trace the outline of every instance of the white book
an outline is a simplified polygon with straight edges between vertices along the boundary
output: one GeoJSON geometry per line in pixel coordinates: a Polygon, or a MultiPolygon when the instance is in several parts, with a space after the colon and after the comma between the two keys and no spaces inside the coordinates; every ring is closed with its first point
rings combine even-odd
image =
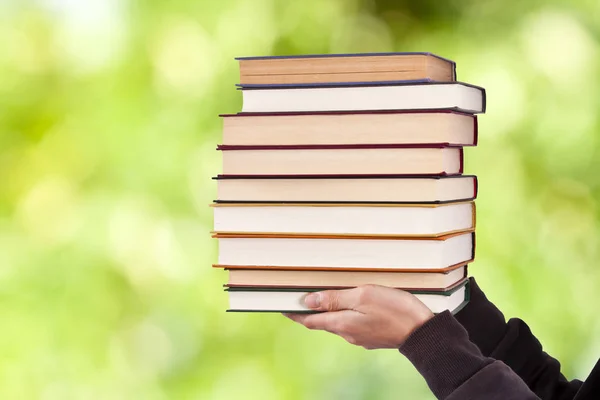
{"type": "Polygon", "coordinates": [[[231,235],[215,234],[219,242],[219,250],[218,265],[223,266],[251,266],[264,267],[275,266],[279,268],[310,269],[332,269],[330,268],[373,270],[440,270],[472,260],[474,252],[474,233],[469,232],[433,238],[382,238],[329,236],[295,236],[231,235]]]}
{"type": "MultiPolygon", "coordinates": [[[[304,305],[304,298],[313,291],[271,291],[255,290],[233,289],[228,289],[229,299],[229,311],[250,311],[273,312],[302,312],[313,311],[304,305]]],[[[455,312],[464,305],[467,300],[466,283],[446,293],[414,293],[414,295],[430,309],[434,313],[440,313],[447,310],[455,312]]]]}
{"type": "Polygon", "coordinates": [[[480,113],[485,112],[485,89],[459,82],[443,83],[432,83],[360,86],[356,85],[343,86],[293,87],[276,87],[266,86],[258,88],[246,88],[242,89],[243,97],[243,113],[310,112],[344,111],[361,110],[427,110],[450,109],[471,113],[480,113]]]}
{"type": "Polygon", "coordinates": [[[273,204],[214,204],[214,230],[218,232],[241,233],[282,233],[344,235],[373,235],[440,236],[474,228],[475,216],[475,203],[469,202],[439,205],[385,205],[315,204],[291,204],[287,203],[273,204]]]}

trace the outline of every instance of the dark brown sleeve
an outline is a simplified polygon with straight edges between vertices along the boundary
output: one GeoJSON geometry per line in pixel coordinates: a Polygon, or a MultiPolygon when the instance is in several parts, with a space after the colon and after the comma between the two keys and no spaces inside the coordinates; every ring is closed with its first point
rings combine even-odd
{"type": "Polygon", "coordinates": [[[502,361],[518,375],[536,395],[545,400],[566,400],[573,399],[582,385],[580,380],[569,381],[560,373],[560,363],[543,351],[542,347],[525,322],[519,319],[511,319],[506,323],[504,316],[497,307],[488,300],[477,284],[473,277],[470,282],[471,296],[469,304],[456,315],[456,319],[467,330],[470,341],[476,345],[484,356],[493,358],[502,361]]]}
{"type": "Polygon", "coordinates": [[[399,349],[401,353],[407,357],[423,377],[434,394],[439,399],[455,400],[474,399],[503,400],[534,400],[539,399],[513,371],[500,361],[483,356],[479,349],[473,343],[469,341],[467,332],[448,311],[436,316],[412,333],[399,349]]]}

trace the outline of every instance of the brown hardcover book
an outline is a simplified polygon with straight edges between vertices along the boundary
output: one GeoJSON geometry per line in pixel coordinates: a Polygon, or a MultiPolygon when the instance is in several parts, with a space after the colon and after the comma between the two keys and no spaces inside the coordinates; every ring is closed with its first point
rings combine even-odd
{"type": "Polygon", "coordinates": [[[240,66],[240,81],[242,85],[271,84],[299,84],[353,82],[368,82],[418,80],[451,81],[456,80],[455,64],[454,62],[429,53],[375,53],[371,54],[333,54],[271,57],[256,57],[238,58],[240,66]]]}
{"type": "Polygon", "coordinates": [[[463,173],[463,150],[459,147],[451,147],[446,144],[419,144],[417,145],[328,145],[306,146],[232,146],[222,145],[217,148],[223,152],[223,173],[227,175],[253,175],[258,176],[281,175],[308,176],[318,175],[327,176],[364,174],[415,175],[454,175],[463,173]]]}
{"type": "Polygon", "coordinates": [[[387,286],[401,289],[426,290],[438,290],[443,291],[448,290],[467,276],[467,264],[453,266],[449,271],[439,272],[383,272],[361,271],[306,271],[300,270],[254,269],[228,269],[229,277],[227,287],[253,286],[258,287],[281,287],[285,288],[300,287],[312,288],[321,287],[338,288],[353,287],[368,284],[387,286]]]}
{"type": "Polygon", "coordinates": [[[416,237],[412,238],[385,236],[387,237],[365,235],[355,236],[279,234],[227,234],[219,233],[212,235],[219,240],[219,251],[218,266],[255,269],[259,267],[263,268],[321,270],[336,269],[382,271],[420,271],[424,270],[443,271],[455,265],[472,261],[475,253],[475,232],[463,232],[437,237],[416,237]]]}
{"type": "Polygon", "coordinates": [[[407,177],[383,175],[364,175],[329,177],[318,176],[308,177],[278,176],[232,176],[222,175],[217,177],[217,203],[243,202],[252,203],[277,203],[284,202],[307,203],[366,203],[389,204],[414,203],[444,203],[476,199],[477,194],[477,178],[473,176],[450,176],[446,177],[424,176],[407,177]]]}
{"type": "Polygon", "coordinates": [[[473,146],[477,144],[477,116],[446,110],[438,110],[429,112],[405,112],[399,111],[321,113],[322,114],[243,114],[223,115],[223,145],[267,146],[286,145],[290,146],[297,145],[388,144],[427,144],[444,143],[460,146],[473,146]]]}
{"type": "Polygon", "coordinates": [[[250,233],[321,235],[358,236],[356,235],[423,237],[436,237],[475,229],[475,202],[464,202],[465,203],[433,204],[403,204],[397,205],[345,204],[251,203],[238,203],[212,204],[214,211],[214,230],[219,233],[236,234],[250,233]]]}

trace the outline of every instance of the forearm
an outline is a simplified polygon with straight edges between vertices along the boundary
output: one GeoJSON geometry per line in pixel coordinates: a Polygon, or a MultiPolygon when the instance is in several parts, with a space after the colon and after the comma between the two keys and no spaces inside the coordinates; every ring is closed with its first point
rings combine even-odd
{"type": "Polygon", "coordinates": [[[483,355],[502,361],[508,366],[526,383],[528,387],[542,399],[557,400],[573,399],[583,382],[576,380],[570,382],[560,373],[560,363],[544,352],[541,345],[524,322],[518,319],[512,319],[507,323],[502,313],[486,297],[472,277],[471,280],[471,299],[469,304],[454,317],[467,331],[470,339],[479,349],[483,355]]]}
{"type": "Polygon", "coordinates": [[[484,356],[478,348],[470,342],[466,331],[454,318],[450,313],[446,312],[433,318],[410,335],[399,349],[413,364],[425,379],[433,393],[440,399],[455,400],[469,398],[483,398],[491,400],[508,400],[513,399],[526,400],[538,398],[513,371],[501,362],[484,356]]]}

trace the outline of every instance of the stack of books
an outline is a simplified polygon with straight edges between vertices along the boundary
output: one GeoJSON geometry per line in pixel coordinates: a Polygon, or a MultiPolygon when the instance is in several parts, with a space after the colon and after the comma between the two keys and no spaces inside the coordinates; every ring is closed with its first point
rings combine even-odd
{"type": "Polygon", "coordinates": [[[477,145],[477,113],[485,112],[485,92],[482,88],[456,81],[456,63],[429,53],[367,54],[240,58],[240,87],[243,97],[243,112],[224,116],[223,144],[217,147],[223,153],[223,174],[216,177],[218,197],[214,204],[214,233],[219,243],[218,267],[228,270],[229,311],[309,312],[302,299],[310,292],[375,284],[411,291],[435,313],[460,310],[468,301],[468,265],[474,258],[476,177],[463,174],[463,147],[477,145]]]}

